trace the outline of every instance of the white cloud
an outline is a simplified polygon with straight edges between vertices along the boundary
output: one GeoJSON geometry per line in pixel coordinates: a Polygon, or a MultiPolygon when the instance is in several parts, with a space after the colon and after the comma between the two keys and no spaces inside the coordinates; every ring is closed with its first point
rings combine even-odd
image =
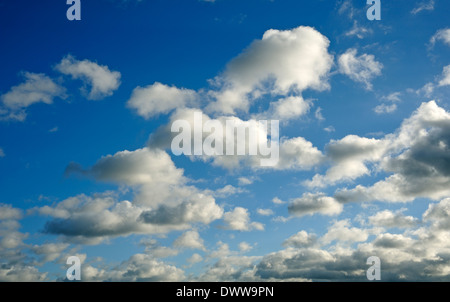
{"type": "Polygon", "coordinates": [[[253,247],[249,244],[246,242],[240,242],[238,246],[240,251],[244,253],[248,252],[248,251],[252,250],[253,247]]]}
{"type": "Polygon", "coordinates": [[[442,79],[440,80],[438,85],[441,86],[446,86],[450,85],[450,65],[444,67],[442,75],[442,79]]]}
{"type": "Polygon", "coordinates": [[[55,97],[66,98],[65,89],[56,83],[46,75],[26,72],[23,75],[25,82],[11,88],[10,91],[5,94],[1,95],[0,99],[4,109],[0,108],[0,119],[24,121],[27,115],[25,109],[30,106],[37,103],[52,104],[55,97]]]}
{"type": "Polygon", "coordinates": [[[302,248],[309,247],[313,246],[317,242],[317,238],[315,234],[309,234],[305,231],[301,231],[296,234],[290,237],[283,242],[283,246],[288,247],[302,248]]]}
{"type": "Polygon", "coordinates": [[[41,264],[53,261],[57,259],[61,256],[61,253],[70,245],[63,243],[44,243],[46,244],[32,246],[31,249],[35,254],[40,256],[42,257],[41,264]]]}
{"type": "Polygon", "coordinates": [[[281,205],[279,204],[284,204],[286,203],[277,197],[274,197],[272,200],[273,203],[276,204],[281,205]]]}
{"type": "Polygon", "coordinates": [[[419,222],[418,219],[412,216],[405,216],[400,212],[394,212],[387,210],[379,212],[369,218],[369,223],[375,226],[378,226],[390,228],[407,228],[416,226],[419,222]]]}
{"type": "Polygon", "coordinates": [[[191,264],[193,264],[198,263],[203,261],[203,257],[200,255],[196,253],[194,253],[191,257],[187,259],[187,262],[191,264]]]}
{"type": "Polygon", "coordinates": [[[177,108],[196,105],[196,101],[199,97],[195,91],[187,89],[180,89],[175,87],[171,87],[157,82],[146,87],[138,87],[134,89],[130,99],[128,100],[127,105],[129,107],[136,110],[139,115],[147,119],[158,116],[160,114],[166,114],[177,108]]]}
{"type": "Polygon", "coordinates": [[[351,181],[361,176],[371,174],[366,164],[380,160],[388,145],[386,141],[375,139],[371,139],[354,135],[349,135],[340,140],[331,140],[329,144],[326,146],[327,152],[327,157],[332,161],[332,165],[324,175],[316,174],[312,180],[306,180],[303,184],[309,187],[323,187],[345,181],[351,181]]]}
{"type": "Polygon", "coordinates": [[[250,219],[249,214],[247,209],[240,207],[236,207],[233,211],[225,213],[223,219],[225,223],[225,229],[232,230],[244,231],[259,230],[264,230],[264,225],[260,223],[256,222],[251,222],[250,219]]]}
{"type": "Polygon", "coordinates": [[[431,46],[434,46],[437,41],[441,41],[446,44],[450,46],[450,28],[445,28],[447,29],[441,29],[437,31],[435,35],[434,34],[430,40],[431,46]]]}
{"type": "Polygon", "coordinates": [[[101,194],[96,194],[92,197],[81,195],[67,199],[55,205],[37,208],[33,209],[42,215],[49,215],[55,218],[47,222],[44,230],[49,233],[61,235],[71,241],[85,241],[93,243],[97,243],[111,236],[122,236],[134,233],[147,234],[164,233],[174,230],[182,230],[187,229],[194,223],[201,223],[208,224],[222,217],[223,209],[216,204],[209,191],[201,191],[195,187],[186,185],[187,180],[183,175],[183,170],[176,168],[169,155],[163,151],[144,148],[133,151],[124,151],[101,158],[94,166],[86,170],[74,164],[68,167],[67,173],[79,173],[102,181],[115,182],[121,185],[127,185],[135,195],[133,202],[118,199],[116,194],[107,193],[101,194]]]}
{"type": "MultiPolygon", "coordinates": [[[[255,170],[262,169],[287,170],[308,170],[317,165],[323,160],[323,154],[310,142],[301,137],[288,139],[284,138],[280,139],[279,152],[279,160],[276,165],[269,167],[261,167],[261,161],[264,157],[260,155],[254,156],[191,156],[191,160],[201,159],[206,162],[211,161],[213,165],[225,168],[229,170],[241,169],[244,167],[249,167],[255,170]]],[[[171,115],[169,123],[161,127],[150,136],[149,145],[153,148],[170,149],[173,138],[178,134],[171,132],[171,125],[174,121],[179,120],[187,121],[190,125],[191,131],[191,137],[194,137],[195,122],[194,114],[201,111],[197,109],[188,109],[184,108],[176,111],[171,115]]],[[[252,129],[258,139],[265,143],[270,140],[267,135],[271,133],[255,120],[244,121],[236,117],[220,116],[215,119],[221,123],[223,130],[223,147],[227,144],[226,139],[227,135],[235,135],[227,132],[226,122],[232,120],[237,124],[252,129]]],[[[259,149],[256,140],[250,140],[248,135],[241,141],[234,140],[235,144],[248,146],[247,149],[251,146],[259,149]],[[257,145],[250,145],[252,143],[257,145]]],[[[211,120],[209,116],[202,114],[202,118],[203,126],[207,121],[211,120]]],[[[203,132],[202,137],[203,140],[210,134],[203,132]]]]}
{"type": "Polygon", "coordinates": [[[5,157],[5,154],[2,148],[0,148],[0,158],[5,157]]]}
{"type": "Polygon", "coordinates": [[[91,100],[98,100],[112,95],[115,90],[117,90],[120,85],[120,80],[121,76],[120,72],[114,71],[110,71],[107,66],[98,65],[97,63],[86,60],[80,61],[68,54],[55,68],[56,70],[66,75],[71,75],[73,79],[81,79],[85,85],[91,86],[91,89],[87,97],[91,100]]]}
{"type": "Polygon", "coordinates": [[[354,227],[350,227],[350,221],[346,219],[347,220],[336,221],[328,228],[328,232],[321,238],[325,243],[329,243],[336,240],[340,242],[362,242],[367,240],[369,236],[369,231],[367,230],[354,227]]]}
{"type": "Polygon", "coordinates": [[[380,201],[403,202],[411,201],[421,197],[436,200],[450,195],[450,176],[448,161],[449,148],[450,144],[449,137],[449,129],[450,114],[433,101],[421,105],[412,116],[404,121],[402,125],[395,133],[387,135],[382,141],[389,146],[378,160],[380,170],[391,175],[369,187],[359,185],[352,189],[343,189],[337,192],[334,197],[342,202],[379,200],[380,201]]]}
{"type": "Polygon", "coordinates": [[[245,51],[231,61],[223,74],[215,79],[216,84],[220,87],[218,91],[211,91],[210,94],[218,100],[208,106],[208,110],[229,114],[233,114],[237,110],[247,112],[251,101],[268,92],[285,96],[292,91],[299,93],[304,90],[309,88],[320,90],[328,88],[327,77],[333,62],[333,58],[328,52],[329,40],[313,28],[303,26],[289,30],[283,31],[272,29],[265,32],[262,39],[254,41],[245,51]]]}
{"type": "Polygon", "coordinates": [[[390,105],[384,104],[380,104],[374,108],[375,113],[380,114],[387,114],[395,112],[397,109],[397,105],[395,104],[388,104],[390,105]]]}
{"type": "Polygon", "coordinates": [[[289,203],[288,210],[291,215],[299,216],[312,215],[318,213],[325,215],[331,216],[336,215],[342,212],[343,206],[334,199],[335,198],[325,196],[325,194],[321,193],[305,193],[301,198],[297,198],[293,200],[289,203]]]}
{"type": "Polygon", "coordinates": [[[426,0],[419,2],[411,12],[411,14],[415,15],[423,11],[433,11],[434,9],[435,1],[433,0],[426,0]]]}
{"type": "Polygon", "coordinates": [[[257,212],[259,215],[266,216],[270,216],[274,215],[274,214],[273,210],[269,209],[263,209],[259,208],[258,210],[257,208],[257,212]]]}
{"type": "Polygon", "coordinates": [[[283,122],[298,118],[308,113],[312,105],[311,101],[306,101],[300,96],[289,96],[291,97],[282,98],[275,102],[271,102],[268,111],[261,114],[255,116],[256,119],[262,119],[279,120],[283,122]]]}
{"type": "Polygon", "coordinates": [[[137,254],[122,263],[117,267],[112,269],[103,279],[96,280],[95,276],[93,279],[97,281],[108,281],[139,282],[172,282],[183,281],[185,278],[184,272],[180,269],[172,265],[170,265],[155,259],[151,255],[141,254],[137,254]]]}
{"type": "Polygon", "coordinates": [[[364,84],[369,91],[373,87],[371,82],[374,77],[381,75],[381,71],[383,67],[381,63],[376,61],[374,55],[363,54],[357,57],[357,50],[352,48],[347,50],[344,54],[340,55],[339,60],[338,58],[339,69],[341,73],[346,75],[354,81],[359,82],[364,84]]]}
{"type": "Polygon", "coordinates": [[[253,184],[254,180],[255,182],[255,177],[239,177],[238,180],[239,186],[245,186],[253,184]]]}
{"type": "Polygon", "coordinates": [[[193,230],[192,231],[188,231],[184,233],[173,242],[174,247],[183,248],[194,249],[205,250],[204,243],[203,239],[202,239],[197,231],[193,230]]]}
{"type": "Polygon", "coordinates": [[[139,243],[144,246],[145,246],[145,253],[155,258],[163,258],[170,257],[178,255],[179,251],[179,250],[164,246],[160,246],[156,240],[152,239],[144,239],[139,243]]]}

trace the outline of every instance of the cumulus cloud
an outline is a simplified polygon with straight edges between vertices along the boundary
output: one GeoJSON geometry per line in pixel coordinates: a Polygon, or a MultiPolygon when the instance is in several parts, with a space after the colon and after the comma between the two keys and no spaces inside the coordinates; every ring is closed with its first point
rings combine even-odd
{"type": "Polygon", "coordinates": [[[256,115],[255,118],[260,119],[268,119],[279,120],[283,122],[298,118],[308,113],[309,113],[312,103],[311,101],[305,100],[300,96],[289,96],[291,97],[282,98],[275,102],[271,102],[268,110],[261,114],[256,115]]]}
{"type": "Polygon", "coordinates": [[[10,91],[0,96],[1,103],[0,110],[0,120],[11,120],[24,121],[27,115],[25,108],[37,103],[52,104],[55,98],[65,98],[65,88],[57,84],[50,78],[44,74],[40,74],[27,72],[24,72],[23,75],[25,82],[11,88],[10,91]]]}
{"type": "Polygon", "coordinates": [[[393,212],[389,210],[385,210],[380,212],[379,212],[369,218],[369,223],[375,226],[390,228],[410,228],[418,225],[419,221],[418,219],[412,216],[405,216],[400,212],[393,212]]]}
{"type": "Polygon", "coordinates": [[[336,221],[328,228],[328,232],[318,239],[315,244],[310,244],[307,233],[303,231],[285,240],[285,249],[265,255],[262,260],[257,263],[254,271],[253,280],[279,281],[284,280],[300,279],[314,281],[366,281],[367,258],[374,255],[378,256],[382,262],[382,280],[386,282],[393,281],[448,281],[450,268],[449,255],[450,250],[448,220],[450,210],[448,198],[436,203],[430,205],[423,215],[423,219],[429,225],[421,227],[413,223],[417,218],[412,219],[384,213],[380,215],[376,214],[372,221],[393,226],[401,225],[407,228],[404,233],[392,234],[381,229],[366,229],[352,226],[349,220],[336,221]],[[343,241],[352,244],[346,246],[342,246],[343,241]],[[370,235],[375,235],[374,239],[370,241],[370,235]]]}
{"type": "Polygon", "coordinates": [[[296,234],[290,237],[283,242],[283,246],[288,247],[302,248],[309,247],[313,246],[317,242],[317,238],[315,234],[309,234],[305,231],[301,231],[296,234]]]}
{"type": "Polygon", "coordinates": [[[203,239],[202,239],[197,231],[193,230],[192,231],[188,231],[184,233],[173,242],[174,247],[193,249],[205,250],[204,243],[203,239]]]}
{"type": "Polygon", "coordinates": [[[91,88],[87,96],[88,99],[93,100],[99,100],[112,95],[115,90],[117,90],[120,85],[120,80],[121,76],[120,72],[114,71],[110,71],[107,66],[99,65],[97,63],[87,60],[80,61],[68,54],[55,68],[55,69],[65,75],[69,75],[74,79],[81,79],[85,85],[89,85],[91,88]]]}
{"type": "Polygon", "coordinates": [[[191,257],[187,259],[187,262],[191,264],[193,264],[201,262],[203,259],[204,258],[200,255],[196,253],[194,253],[191,257]]]}
{"type": "Polygon", "coordinates": [[[202,223],[207,224],[222,217],[224,211],[216,202],[210,191],[202,191],[193,186],[187,185],[187,180],[183,175],[183,170],[176,168],[169,155],[164,151],[145,148],[132,151],[122,151],[102,158],[90,168],[84,169],[78,165],[72,163],[66,170],[67,174],[78,173],[101,181],[112,182],[128,186],[134,194],[134,201],[122,200],[116,194],[106,193],[89,196],[81,195],[67,199],[55,205],[36,208],[33,210],[42,215],[48,215],[55,218],[47,222],[44,230],[48,233],[62,235],[67,239],[74,241],[80,240],[92,243],[97,243],[111,236],[124,236],[134,233],[148,234],[165,233],[174,230],[181,230],[188,229],[192,223],[202,223]]]}
{"type": "Polygon", "coordinates": [[[329,243],[333,241],[344,242],[363,242],[367,240],[369,236],[369,231],[366,229],[362,229],[350,226],[350,222],[347,218],[346,220],[336,221],[330,226],[327,233],[321,238],[325,243],[329,243]]]}
{"type": "Polygon", "coordinates": [[[135,254],[127,260],[123,262],[118,266],[113,268],[105,274],[99,278],[94,275],[90,278],[97,281],[106,281],[137,282],[176,282],[183,281],[185,278],[184,271],[172,265],[170,265],[155,259],[151,256],[146,254],[135,254]]]}
{"type": "Polygon", "coordinates": [[[20,232],[21,225],[19,221],[23,218],[23,211],[10,205],[0,204],[0,282],[27,282],[46,281],[47,279],[47,273],[42,273],[35,267],[38,263],[29,255],[25,251],[27,248],[27,244],[23,241],[28,238],[28,234],[20,232]]]}
{"type": "Polygon", "coordinates": [[[313,28],[303,26],[283,31],[272,29],[265,32],[262,39],[254,41],[246,50],[228,64],[225,72],[214,80],[220,88],[216,91],[211,91],[211,95],[218,100],[208,106],[209,110],[232,115],[236,110],[247,111],[251,101],[268,92],[280,95],[287,95],[290,91],[299,92],[309,88],[321,90],[328,88],[327,76],[333,62],[333,58],[328,52],[329,40],[313,28]]]}
{"type": "Polygon", "coordinates": [[[138,87],[134,89],[130,99],[128,100],[127,105],[129,107],[136,110],[139,115],[147,119],[158,116],[160,114],[166,114],[177,108],[189,106],[195,106],[199,96],[195,91],[187,89],[180,89],[175,87],[171,87],[157,82],[146,87],[138,87]]]}
{"type": "Polygon", "coordinates": [[[380,62],[376,61],[374,55],[363,54],[357,57],[357,50],[352,48],[347,50],[344,54],[340,55],[338,59],[339,71],[344,74],[354,81],[359,82],[364,84],[368,90],[371,90],[373,86],[371,82],[375,77],[381,75],[381,71],[383,66],[380,62]]]}
{"type": "Polygon", "coordinates": [[[441,41],[446,44],[450,46],[450,29],[448,28],[444,29],[441,29],[437,31],[435,35],[434,34],[430,40],[431,47],[432,46],[434,46],[436,42],[441,41]]]}
{"type": "Polygon", "coordinates": [[[448,167],[449,160],[448,158],[450,141],[448,140],[449,136],[450,114],[440,107],[433,101],[421,105],[411,117],[405,120],[400,128],[393,134],[387,135],[383,140],[389,147],[378,162],[381,170],[391,175],[369,187],[359,185],[352,189],[342,189],[335,194],[335,198],[341,202],[378,200],[382,201],[407,202],[421,197],[436,200],[450,195],[449,187],[450,181],[448,167]]]}
{"type": "Polygon", "coordinates": [[[249,214],[247,209],[240,207],[236,207],[233,211],[225,213],[223,219],[225,223],[224,228],[230,230],[247,231],[256,230],[260,230],[260,231],[264,230],[264,225],[258,222],[251,222],[249,214]]]}
{"type": "Polygon", "coordinates": [[[302,197],[294,199],[289,203],[288,208],[290,214],[297,216],[312,215],[318,213],[325,215],[331,216],[336,215],[342,212],[343,206],[339,203],[332,197],[328,197],[322,193],[305,193],[302,197]]]}
{"type": "Polygon", "coordinates": [[[305,181],[304,184],[309,187],[323,187],[345,181],[350,181],[362,176],[370,174],[367,164],[373,162],[379,161],[383,156],[388,145],[386,141],[375,139],[371,139],[354,135],[349,135],[340,140],[331,140],[329,144],[326,147],[326,156],[331,160],[332,165],[324,175],[316,174],[312,180],[305,181]]]}
{"type": "MultiPolygon", "coordinates": [[[[308,170],[317,165],[323,160],[323,155],[312,143],[301,137],[295,138],[281,138],[279,145],[279,159],[277,163],[269,167],[261,167],[261,160],[267,158],[259,153],[255,156],[222,155],[202,156],[191,156],[191,159],[201,159],[206,162],[211,161],[213,165],[225,168],[229,170],[239,169],[245,167],[249,167],[255,170],[262,169],[287,170],[308,170]]],[[[221,116],[214,120],[219,122],[223,130],[223,135],[216,139],[222,139],[225,150],[227,145],[227,136],[233,137],[232,141],[234,146],[241,145],[246,146],[246,154],[251,147],[259,150],[259,141],[266,145],[270,143],[272,132],[257,121],[252,119],[247,121],[235,117],[221,116]],[[227,130],[226,123],[232,121],[237,125],[248,128],[254,135],[252,140],[248,134],[239,141],[237,136],[227,130]]],[[[186,121],[189,125],[191,134],[191,146],[194,146],[195,128],[203,125],[200,129],[204,128],[205,123],[211,121],[211,118],[198,109],[185,109],[176,110],[171,116],[169,123],[161,127],[150,136],[149,144],[150,148],[170,149],[174,137],[178,134],[171,131],[171,126],[175,121],[180,120],[186,121]],[[195,114],[201,113],[202,118],[201,125],[195,125],[195,114]]],[[[209,137],[210,133],[206,132],[201,132],[202,141],[209,137]]]]}

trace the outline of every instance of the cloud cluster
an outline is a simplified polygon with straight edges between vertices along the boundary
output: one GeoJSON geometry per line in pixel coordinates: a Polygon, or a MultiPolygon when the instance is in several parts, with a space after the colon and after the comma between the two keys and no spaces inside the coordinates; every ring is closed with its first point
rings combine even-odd
{"type": "MultiPolygon", "coordinates": [[[[5,120],[24,121],[27,116],[27,108],[37,103],[52,104],[55,98],[67,99],[66,89],[48,76],[42,73],[23,72],[24,82],[16,86],[11,87],[10,91],[0,96],[0,121],[5,120]]],[[[66,75],[71,75],[73,79],[81,79],[85,84],[91,86],[91,90],[88,94],[88,99],[97,100],[112,95],[115,90],[120,86],[120,80],[121,74],[116,71],[110,71],[107,66],[101,66],[94,62],[87,60],[80,61],[68,54],[55,68],[55,70],[66,75]]]]}
{"type": "Polygon", "coordinates": [[[192,224],[199,223],[208,224],[222,217],[223,209],[217,205],[213,196],[207,191],[202,191],[186,184],[187,179],[183,175],[183,170],[176,168],[170,157],[163,151],[144,148],[133,151],[123,151],[102,158],[89,169],[84,169],[75,164],[70,165],[67,169],[67,173],[78,173],[89,176],[101,181],[109,181],[128,186],[133,190],[135,197],[133,201],[120,200],[116,193],[106,193],[89,196],[81,195],[69,198],[53,206],[45,206],[33,209],[40,214],[54,217],[45,225],[45,231],[52,234],[63,235],[65,239],[75,242],[97,243],[107,238],[135,233],[147,234],[164,233],[174,230],[188,229],[192,224]]]}

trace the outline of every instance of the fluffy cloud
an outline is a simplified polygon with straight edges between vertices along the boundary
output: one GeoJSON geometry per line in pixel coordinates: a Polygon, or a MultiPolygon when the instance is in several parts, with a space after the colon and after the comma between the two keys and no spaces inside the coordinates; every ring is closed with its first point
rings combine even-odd
{"type": "Polygon", "coordinates": [[[147,119],[157,116],[160,114],[166,114],[177,108],[184,107],[191,105],[195,105],[198,96],[195,91],[187,89],[180,89],[175,87],[171,87],[157,82],[146,87],[138,87],[134,89],[131,97],[127,103],[127,106],[136,110],[139,115],[147,119]]]}
{"type": "MultiPolygon", "coordinates": [[[[279,145],[279,160],[275,165],[268,167],[261,167],[261,160],[268,157],[261,156],[259,151],[257,156],[239,156],[235,155],[223,156],[218,155],[214,156],[191,156],[191,159],[199,158],[205,161],[212,161],[213,165],[232,170],[245,167],[249,167],[255,170],[262,169],[289,170],[308,170],[322,162],[323,156],[321,152],[310,142],[301,137],[288,139],[282,138],[279,145]]],[[[270,141],[269,134],[271,133],[255,120],[244,121],[236,117],[221,116],[216,119],[220,124],[223,129],[223,146],[226,147],[227,143],[226,139],[228,135],[234,137],[233,141],[235,145],[242,145],[246,146],[246,153],[252,147],[258,148],[258,141],[262,142],[266,144],[270,141]],[[253,140],[249,139],[249,135],[246,135],[241,141],[232,133],[227,131],[226,127],[227,121],[232,121],[239,125],[251,129],[257,139],[253,140]]],[[[196,122],[201,130],[207,122],[211,120],[209,116],[196,109],[181,109],[174,112],[171,116],[168,124],[161,127],[151,135],[149,142],[150,148],[156,148],[167,149],[171,147],[172,140],[178,134],[171,131],[171,126],[175,121],[180,120],[186,121],[190,125],[191,133],[191,145],[194,146],[193,139],[195,135],[196,122]],[[195,113],[202,113],[202,121],[195,121],[195,113]]],[[[206,132],[200,133],[203,141],[211,134],[206,132]]]]}
{"type": "Polygon", "coordinates": [[[337,192],[334,197],[342,202],[359,201],[370,201],[374,200],[403,202],[410,201],[422,197],[436,200],[450,195],[449,187],[450,183],[448,159],[449,149],[450,114],[438,106],[434,101],[422,104],[412,116],[404,121],[401,127],[396,133],[388,135],[382,140],[389,145],[379,162],[381,169],[391,175],[369,187],[359,185],[352,189],[344,189],[337,192]]]}
{"type": "Polygon", "coordinates": [[[313,187],[323,187],[345,181],[349,181],[370,173],[366,163],[374,162],[380,160],[388,145],[386,141],[361,137],[353,135],[349,135],[340,140],[332,140],[327,146],[327,157],[331,160],[333,164],[327,171],[325,175],[316,174],[312,180],[303,182],[306,186],[313,187]]]}
{"type": "Polygon", "coordinates": [[[203,239],[202,239],[197,231],[193,230],[192,231],[188,231],[184,233],[174,241],[173,245],[176,247],[194,249],[205,250],[204,243],[203,239]]]}
{"type": "Polygon", "coordinates": [[[340,221],[335,221],[329,228],[327,233],[321,238],[325,243],[329,243],[333,241],[344,242],[363,242],[367,240],[369,236],[369,231],[365,229],[362,229],[354,227],[350,227],[350,220],[342,220],[340,221]]]}
{"type": "Polygon", "coordinates": [[[430,40],[431,45],[434,46],[437,41],[441,41],[446,44],[450,46],[450,29],[446,28],[448,29],[442,29],[437,31],[436,33],[430,40]]]}
{"type": "Polygon", "coordinates": [[[450,235],[448,220],[450,216],[450,203],[447,198],[437,203],[430,205],[423,215],[423,220],[429,224],[423,228],[416,224],[417,218],[409,218],[398,214],[383,212],[374,216],[368,220],[389,226],[401,226],[407,228],[403,234],[392,234],[381,229],[368,229],[352,226],[349,220],[336,221],[328,227],[328,232],[321,237],[313,240],[307,232],[301,231],[284,242],[285,249],[264,256],[253,271],[253,280],[277,281],[299,279],[317,281],[366,281],[367,258],[376,255],[382,260],[382,281],[448,281],[450,269],[449,260],[450,245],[448,239],[450,235]],[[348,241],[352,247],[341,244],[348,241]],[[370,235],[377,235],[374,239],[370,241],[370,235]]]}
{"type": "Polygon", "coordinates": [[[256,222],[251,222],[250,219],[249,214],[247,209],[240,207],[236,207],[233,211],[225,213],[223,219],[225,223],[225,229],[232,230],[244,231],[257,230],[264,230],[264,225],[260,223],[256,222]]]}
{"type": "Polygon", "coordinates": [[[283,242],[283,246],[288,247],[302,248],[306,247],[310,247],[317,243],[317,236],[313,234],[309,234],[305,231],[301,231],[296,234],[290,237],[283,242]]]}
{"type": "Polygon", "coordinates": [[[331,216],[336,215],[342,212],[343,206],[334,199],[335,198],[325,196],[325,194],[321,193],[315,193],[317,194],[310,193],[306,193],[300,198],[298,198],[291,201],[288,207],[289,213],[296,216],[312,215],[318,213],[331,216]]]}
{"type": "Polygon", "coordinates": [[[381,71],[383,67],[381,63],[376,61],[373,55],[364,54],[357,57],[357,50],[352,48],[347,50],[344,54],[340,55],[338,60],[339,68],[340,72],[346,75],[354,81],[359,82],[364,84],[368,90],[372,90],[371,80],[377,76],[381,75],[381,71]]]}
{"type": "Polygon", "coordinates": [[[81,79],[85,85],[91,86],[91,89],[87,97],[91,100],[98,100],[112,95],[115,90],[117,90],[120,85],[121,74],[116,71],[110,71],[107,66],[98,65],[97,63],[86,60],[80,61],[68,54],[55,68],[56,70],[66,75],[70,75],[74,79],[81,79]]]}
{"type": "Polygon", "coordinates": [[[93,177],[98,180],[116,183],[129,186],[134,193],[135,199],[131,202],[127,200],[120,200],[116,194],[107,193],[90,196],[81,195],[67,199],[53,206],[44,206],[33,210],[42,215],[48,215],[55,218],[46,223],[45,230],[48,233],[63,235],[66,239],[91,243],[97,243],[109,237],[128,235],[134,233],[146,234],[165,233],[174,230],[181,230],[189,228],[192,223],[202,223],[207,224],[222,217],[223,209],[216,204],[209,191],[201,191],[195,187],[186,185],[187,180],[183,175],[183,170],[176,168],[170,157],[163,151],[145,148],[132,151],[123,151],[103,157],[89,169],[84,169],[74,163],[67,168],[67,174],[76,173],[93,177]]]}
{"type": "Polygon", "coordinates": [[[40,262],[40,264],[53,261],[57,259],[61,256],[62,252],[67,249],[69,245],[64,243],[44,243],[46,244],[32,246],[31,249],[34,253],[42,258],[40,262]]]}
{"type": "Polygon", "coordinates": [[[408,228],[416,226],[419,222],[418,219],[412,216],[405,216],[400,212],[393,212],[388,210],[384,210],[370,217],[369,218],[369,223],[375,226],[390,228],[408,228]]]}
{"type": "Polygon", "coordinates": [[[170,265],[155,259],[152,256],[144,254],[136,254],[126,261],[125,261],[118,266],[113,268],[105,274],[98,276],[91,276],[91,279],[98,281],[106,281],[141,282],[176,282],[183,281],[185,278],[184,272],[180,269],[172,265],[170,265]]]}
{"type": "Polygon", "coordinates": [[[216,85],[220,86],[220,90],[210,92],[217,101],[211,104],[207,109],[223,113],[232,114],[237,110],[248,111],[251,100],[256,99],[267,92],[267,82],[271,82],[269,91],[274,94],[286,95],[291,91],[300,92],[309,88],[322,90],[328,88],[326,79],[333,62],[333,58],[328,52],[329,40],[314,29],[309,27],[299,27],[294,29],[282,31],[272,29],[265,32],[262,39],[254,41],[246,50],[228,64],[225,72],[216,79],[216,85]]]}
{"type": "Polygon", "coordinates": [[[18,231],[21,227],[19,220],[23,218],[23,211],[8,205],[0,204],[0,282],[26,282],[45,281],[47,277],[47,273],[41,273],[35,266],[37,263],[25,251],[27,248],[27,244],[23,241],[28,238],[28,234],[18,231]]]}
{"type": "Polygon", "coordinates": [[[441,230],[445,230],[450,231],[450,198],[447,198],[436,204],[430,204],[423,216],[424,221],[429,221],[433,222],[435,228],[441,230]]]}
{"type": "Polygon", "coordinates": [[[26,117],[26,108],[34,104],[39,103],[52,104],[55,97],[66,98],[65,89],[56,83],[46,75],[26,72],[23,75],[25,82],[11,88],[10,91],[0,97],[1,102],[3,109],[0,106],[0,119],[24,121],[26,117]]]}
{"type": "Polygon", "coordinates": [[[266,119],[279,120],[282,122],[286,122],[290,120],[298,118],[308,113],[312,105],[311,101],[304,100],[301,96],[289,96],[291,97],[282,98],[275,102],[271,102],[268,111],[261,114],[255,116],[256,118],[261,119],[266,119]]]}

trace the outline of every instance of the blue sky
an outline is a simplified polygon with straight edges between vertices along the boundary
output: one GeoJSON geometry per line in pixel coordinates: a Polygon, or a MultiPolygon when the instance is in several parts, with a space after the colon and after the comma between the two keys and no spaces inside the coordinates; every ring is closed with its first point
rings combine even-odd
{"type": "Polygon", "coordinates": [[[0,217],[0,281],[64,280],[69,256],[78,256],[82,261],[82,280],[111,281],[323,281],[366,280],[366,258],[377,255],[383,264],[382,278],[386,281],[449,280],[450,196],[450,112],[448,94],[450,90],[450,31],[448,21],[449,4],[444,0],[381,1],[381,21],[370,21],[365,17],[368,6],[364,0],[321,1],[237,0],[198,1],[194,0],[117,0],[81,1],[81,21],[68,21],[65,14],[69,6],[62,1],[0,1],[0,217]],[[261,168],[252,157],[201,157],[175,156],[170,149],[170,126],[175,119],[190,119],[194,111],[202,112],[206,118],[222,120],[234,118],[244,122],[255,119],[280,120],[280,160],[275,167],[261,168]]]}

